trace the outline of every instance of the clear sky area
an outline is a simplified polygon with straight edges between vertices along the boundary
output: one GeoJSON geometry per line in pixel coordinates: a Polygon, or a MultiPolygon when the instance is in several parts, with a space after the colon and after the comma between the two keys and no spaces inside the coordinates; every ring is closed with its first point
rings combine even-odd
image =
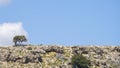
{"type": "MultiPolygon", "coordinates": [[[[0,9],[0,24],[7,23],[14,23],[21,22],[22,24],[22,26],[27,33],[28,43],[35,44],[51,44],[70,45],[120,45],[120,0],[9,0],[9,3],[8,2],[5,4],[0,3],[1,4],[0,9]]],[[[4,28],[7,29],[9,28],[4,28]]]]}

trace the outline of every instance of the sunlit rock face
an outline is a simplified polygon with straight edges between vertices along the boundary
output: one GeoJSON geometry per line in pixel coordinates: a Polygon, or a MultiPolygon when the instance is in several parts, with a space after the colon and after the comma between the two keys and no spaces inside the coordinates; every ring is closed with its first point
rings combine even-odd
{"type": "Polygon", "coordinates": [[[0,47],[0,67],[5,68],[72,68],[71,61],[71,57],[75,54],[81,54],[91,61],[90,68],[120,68],[120,46],[65,46],[49,45],[32,46],[26,45],[28,46],[16,46],[12,47],[14,46],[6,47],[0,47]]]}

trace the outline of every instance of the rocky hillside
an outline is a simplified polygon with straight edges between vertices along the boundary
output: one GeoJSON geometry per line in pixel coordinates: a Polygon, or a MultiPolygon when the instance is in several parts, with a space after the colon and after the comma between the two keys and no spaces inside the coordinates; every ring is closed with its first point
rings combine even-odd
{"type": "Polygon", "coordinates": [[[83,56],[84,56],[91,61],[91,65],[90,68],[120,68],[120,46],[70,46],[72,47],[68,46],[54,46],[50,45],[46,46],[44,45],[40,45],[42,46],[24,46],[8,47],[0,47],[0,68],[72,68],[71,61],[71,57],[75,54],[83,54],[83,56]]]}

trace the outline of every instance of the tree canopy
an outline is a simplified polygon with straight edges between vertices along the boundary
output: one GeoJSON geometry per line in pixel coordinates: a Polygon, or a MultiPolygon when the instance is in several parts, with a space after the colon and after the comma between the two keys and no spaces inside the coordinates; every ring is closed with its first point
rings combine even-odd
{"type": "Polygon", "coordinates": [[[23,35],[18,35],[13,38],[13,42],[15,43],[15,46],[20,45],[23,43],[21,42],[26,42],[27,40],[25,36],[23,35]]]}

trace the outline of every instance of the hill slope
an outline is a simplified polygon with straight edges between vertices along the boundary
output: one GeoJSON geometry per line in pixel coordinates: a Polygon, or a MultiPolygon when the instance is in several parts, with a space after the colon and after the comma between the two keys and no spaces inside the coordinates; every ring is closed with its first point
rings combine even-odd
{"type": "Polygon", "coordinates": [[[71,57],[75,54],[83,54],[83,56],[84,56],[91,61],[91,65],[90,68],[120,68],[120,46],[70,46],[72,47],[66,46],[51,46],[53,45],[46,46],[42,45],[44,46],[25,46],[9,47],[0,47],[0,68],[72,68],[71,61],[71,57]]]}

